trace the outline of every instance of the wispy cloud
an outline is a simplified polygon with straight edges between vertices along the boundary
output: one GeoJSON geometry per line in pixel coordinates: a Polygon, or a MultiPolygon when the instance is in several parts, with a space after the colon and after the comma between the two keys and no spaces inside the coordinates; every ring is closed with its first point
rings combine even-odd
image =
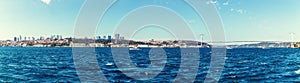
{"type": "Polygon", "coordinates": [[[231,8],[230,11],[235,12],[242,14],[247,13],[247,11],[242,9],[235,9],[231,8]]]}
{"type": "Polygon", "coordinates": [[[206,4],[217,4],[219,2],[216,0],[209,0],[211,1],[207,1],[206,4]]]}
{"type": "Polygon", "coordinates": [[[222,4],[224,5],[229,5],[229,1],[227,1],[222,4]]]}
{"type": "Polygon", "coordinates": [[[41,0],[42,2],[48,5],[51,3],[51,0],[41,0]]]}
{"type": "Polygon", "coordinates": [[[215,4],[218,2],[217,0],[213,1],[214,0],[211,0],[210,3],[215,4]]]}
{"type": "Polygon", "coordinates": [[[235,11],[239,13],[242,14],[246,13],[246,10],[239,9],[235,11]]]}

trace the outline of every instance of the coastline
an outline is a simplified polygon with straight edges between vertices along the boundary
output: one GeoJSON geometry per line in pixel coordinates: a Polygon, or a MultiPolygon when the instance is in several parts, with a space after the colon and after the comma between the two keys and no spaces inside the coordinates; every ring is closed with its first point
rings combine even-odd
{"type": "Polygon", "coordinates": [[[141,41],[127,40],[107,39],[96,39],[98,40],[92,39],[79,39],[69,38],[65,38],[63,39],[55,39],[35,40],[30,40],[16,41],[8,40],[4,41],[0,41],[0,47],[127,47],[132,48],[136,47],[161,48],[178,48],[176,47],[184,48],[188,48],[186,47],[193,48],[200,48],[204,47],[209,48],[212,46],[207,43],[190,40],[159,40],[153,41],[155,40],[149,41],[141,41]]]}

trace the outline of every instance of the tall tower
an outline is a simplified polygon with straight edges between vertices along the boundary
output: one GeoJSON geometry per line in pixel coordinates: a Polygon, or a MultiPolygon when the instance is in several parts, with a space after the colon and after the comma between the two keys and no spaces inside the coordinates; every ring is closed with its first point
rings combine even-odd
{"type": "Polygon", "coordinates": [[[19,40],[18,39],[17,37],[14,37],[14,40],[15,42],[19,40]]]}
{"type": "Polygon", "coordinates": [[[107,36],[109,41],[110,40],[112,39],[112,36],[109,35],[107,36]]]}
{"type": "Polygon", "coordinates": [[[22,40],[22,36],[20,34],[19,39],[21,42],[22,40]]]}
{"type": "Polygon", "coordinates": [[[120,34],[115,34],[115,38],[116,40],[120,39],[120,34]]]}
{"type": "Polygon", "coordinates": [[[204,38],[203,40],[204,34],[200,34],[201,40],[201,47],[203,47],[203,42],[204,38]]]}
{"type": "Polygon", "coordinates": [[[97,40],[100,40],[101,38],[101,36],[97,36],[97,40]]]}
{"type": "Polygon", "coordinates": [[[290,35],[292,44],[296,43],[295,42],[294,40],[295,36],[295,33],[291,32],[290,35]]]}
{"type": "Polygon", "coordinates": [[[103,36],[103,39],[106,39],[106,36],[103,36]]]}

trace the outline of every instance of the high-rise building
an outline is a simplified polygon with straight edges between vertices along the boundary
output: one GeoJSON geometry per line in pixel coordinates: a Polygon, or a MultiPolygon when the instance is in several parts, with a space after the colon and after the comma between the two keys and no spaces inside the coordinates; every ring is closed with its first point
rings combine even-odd
{"type": "Polygon", "coordinates": [[[60,39],[60,35],[58,35],[57,34],[56,39],[60,39]]]}
{"type": "Polygon", "coordinates": [[[120,37],[120,40],[125,40],[125,37],[120,37]]]}
{"type": "Polygon", "coordinates": [[[19,39],[19,41],[22,41],[22,36],[20,34],[19,39]]]}
{"type": "Polygon", "coordinates": [[[54,39],[54,35],[51,35],[50,38],[52,41],[54,39]]]}
{"type": "Polygon", "coordinates": [[[44,37],[42,35],[39,40],[44,40],[44,37]]]}
{"type": "Polygon", "coordinates": [[[63,39],[61,34],[59,39],[63,39]]]}
{"type": "Polygon", "coordinates": [[[115,38],[116,40],[120,39],[120,34],[115,34],[115,38]]]}
{"type": "Polygon", "coordinates": [[[151,42],[152,42],[156,41],[153,39],[148,40],[151,42]]]}
{"type": "Polygon", "coordinates": [[[16,37],[14,37],[14,41],[18,41],[18,38],[16,37]]]}
{"type": "Polygon", "coordinates": [[[108,40],[111,40],[112,38],[112,36],[108,36],[108,40]]]}
{"type": "Polygon", "coordinates": [[[97,36],[96,39],[99,40],[101,39],[101,36],[97,36]]]}
{"type": "Polygon", "coordinates": [[[103,39],[106,39],[106,36],[103,36],[103,39]]]}

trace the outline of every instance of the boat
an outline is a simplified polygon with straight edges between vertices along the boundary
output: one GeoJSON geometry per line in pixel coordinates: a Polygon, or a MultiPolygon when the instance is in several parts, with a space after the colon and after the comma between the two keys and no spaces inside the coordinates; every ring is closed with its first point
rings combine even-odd
{"type": "Polygon", "coordinates": [[[129,47],[129,50],[140,50],[139,47],[129,47]]]}
{"type": "Polygon", "coordinates": [[[104,65],[108,66],[112,66],[114,64],[112,63],[108,63],[104,65]]]}
{"type": "Polygon", "coordinates": [[[226,49],[232,49],[234,48],[230,46],[226,46],[226,49]]]}
{"type": "Polygon", "coordinates": [[[264,46],[260,46],[261,49],[268,49],[268,47],[264,46]]]}

